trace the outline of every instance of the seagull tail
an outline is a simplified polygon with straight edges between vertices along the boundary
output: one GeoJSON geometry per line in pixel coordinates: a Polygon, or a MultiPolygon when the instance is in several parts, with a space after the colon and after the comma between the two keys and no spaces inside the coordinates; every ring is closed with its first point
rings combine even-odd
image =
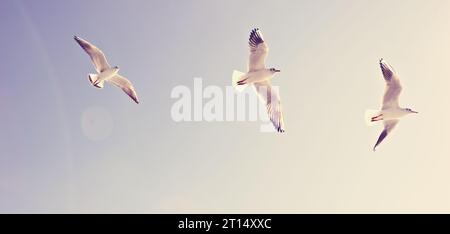
{"type": "Polygon", "coordinates": [[[245,73],[238,71],[234,70],[232,76],[232,85],[237,91],[242,92],[248,85],[249,84],[245,84],[239,85],[238,82],[242,80],[242,79],[245,74],[245,73]]]}
{"type": "Polygon", "coordinates": [[[372,126],[376,124],[378,121],[382,120],[382,118],[381,114],[379,110],[375,110],[369,109],[365,111],[365,121],[368,126],[372,126]]]}
{"type": "Polygon", "coordinates": [[[96,74],[90,74],[89,73],[88,78],[92,85],[93,85],[98,88],[103,88],[104,86],[104,81],[103,81],[96,83],[96,82],[98,79],[98,75],[96,74]]]}

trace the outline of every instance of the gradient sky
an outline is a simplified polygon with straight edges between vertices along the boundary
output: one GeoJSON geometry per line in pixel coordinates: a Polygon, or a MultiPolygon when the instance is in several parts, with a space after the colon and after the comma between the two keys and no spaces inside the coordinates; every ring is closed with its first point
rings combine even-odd
{"type": "Polygon", "coordinates": [[[1,53],[0,108],[0,213],[33,213],[199,213],[257,213],[450,212],[450,13],[450,2],[446,0],[395,0],[221,1],[157,1],[1,0],[0,5],[1,53]],[[272,82],[280,87],[286,125],[286,134],[259,133],[259,122],[205,122],[177,123],[171,120],[170,111],[175,100],[170,98],[171,89],[178,85],[193,87],[193,77],[203,77],[203,85],[229,86],[233,69],[245,70],[248,56],[247,38],[252,27],[260,27],[271,49],[266,65],[283,70],[272,82]],[[404,89],[400,101],[403,106],[419,111],[419,115],[406,117],[374,154],[372,148],[382,127],[366,127],[363,111],[380,107],[384,84],[377,60],[383,57],[399,72],[404,89]],[[142,104],[136,105],[117,88],[108,85],[102,90],[94,89],[85,76],[94,71],[89,59],[73,39],[74,34],[93,42],[105,52],[111,65],[120,65],[122,74],[134,83],[142,104]]]}

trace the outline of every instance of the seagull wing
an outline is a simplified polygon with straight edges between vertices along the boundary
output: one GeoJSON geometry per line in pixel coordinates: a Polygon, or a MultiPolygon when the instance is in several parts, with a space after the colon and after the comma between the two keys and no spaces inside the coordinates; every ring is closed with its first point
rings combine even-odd
{"type": "Polygon", "coordinates": [[[271,85],[267,80],[262,82],[257,82],[253,84],[257,93],[261,100],[265,103],[269,117],[274,126],[278,132],[284,132],[284,122],[283,118],[282,109],[279,96],[277,92],[271,85]]]}
{"type": "Polygon", "coordinates": [[[384,121],[384,129],[380,135],[373,149],[375,151],[377,147],[386,137],[395,127],[399,121],[400,120],[386,120],[388,121],[384,121]]]}
{"type": "Polygon", "coordinates": [[[112,83],[123,90],[123,91],[137,103],[139,103],[139,101],[135,90],[133,86],[130,81],[123,77],[119,75],[116,75],[111,78],[107,80],[112,83]]]}
{"type": "Polygon", "coordinates": [[[94,65],[97,72],[100,73],[107,69],[111,68],[110,67],[103,52],[98,48],[85,40],[75,36],[74,38],[78,43],[86,52],[90,57],[94,65]]]}
{"type": "Polygon", "coordinates": [[[250,53],[248,65],[248,70],[249,72],[258,70],[265,69],[265,60],[267,56],[268,52],[268,47],[266,43],[265,43],[263,39],[262,34],[259,29],[253,29],[250,34],[249,43],[250,53]]]}
{"type": "Polygon", "coordinates": [[[398,99],[400,94],[402,90],[402,85],[401,87],[400,81],[397,74],[391,65],[390,65],[382,59],[380,61],[380,65],[384,78],[386,82],[386,88],[385,93],[383,98],[382,109],[397,108],[399,107],[399,104],[398,99]]]}

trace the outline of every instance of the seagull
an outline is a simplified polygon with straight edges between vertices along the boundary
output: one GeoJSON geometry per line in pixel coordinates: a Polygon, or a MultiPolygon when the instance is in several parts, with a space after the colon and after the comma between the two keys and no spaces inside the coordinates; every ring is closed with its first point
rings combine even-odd
{"type": "Polygon", "coordinates": [[[414,111],[409,108],[401,108],[398,101],[402,88],[398,75],[390,64],[389,64],[382,58],[379,63],[386,83],[386,87],[381,110],[377,111],[369,110],[366,111],[366,122],[370,125],[379,121],[383,121],[384,128],[377,141],[373,149],[374,152],[378,146],[395,127],[398,123],[400,118],[410,114],[418,114],[418,112],[414,111]]]}
{"type": "Polygon", "coordinates": [[[261,31],[257,27],[251,31],[249,39],[249,46],[250,52],[248,64],[248,72],[245,73],[234,70],[232,77],[232,85],[239,91],[243,91],[248,85],[252,85],[257,93],[260,99],[266,106],[269,117],[275,128],[280,133],[284,132],[284,123],[281,105],[279,96],[276,90],[271,85],[271,80],[275,74],[280,72],[280,70],[273,68],[266,68],[265,63],[269,49],[263,38],[261,31]]]}
{"type": "Polygon", "coordinates": [[[81,46],[90,57],[93,63],[98,74],[88,74],[88,78],[93,86],[100,89],[104,87],[104,81],[108,81],[120,88],[130,97],[137,103],[139,102],[136,92],[131,82],[124,77],[118,74],[119,68],[118,66],[111,67],[108,63],[105,56],[103,52],[95,46],[83,39],[77,36],[74,36],[75,41],[81,46]]]}

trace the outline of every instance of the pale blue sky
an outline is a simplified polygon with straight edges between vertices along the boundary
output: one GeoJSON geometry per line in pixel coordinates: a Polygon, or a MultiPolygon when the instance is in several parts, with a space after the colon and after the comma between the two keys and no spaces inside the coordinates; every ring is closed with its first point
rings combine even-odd
{"type": "Polygon", "coordinates": [[[186,212],[266,212],[300,213],[311,212],[450,212],[450,144],[449,103],[450,53],[450,3],[445,0],[408,0],[230,1],[111,1],[1,0],[0,5],[1,50],[0,109],[0,212],[129,212],[133,213],[186,212]],[[222,123],[218,122],[174,123],[170,116],[170,107],[176,101],[170,98],[171,89],[179,84],[193,87],[193,77],[202,77],[204,85],[229,86],[233,69],[245,70],[248,53],[246,41],[252,27],[260,27],[271,50],[267,63],[282,70],[273,83],[279,86],[285,112],[286,131],[284,135],[259,133],[259,122],[222,123]],[[402,121],[375,154],[371,150],[382,128],[364,126],[364,110],[379,107],[384,85],[378,65],[380,57],[387,59],[400,74],[404,89],[400,103],[421,112],[402,121]],[[136,87],[141,103],[137,106],[117,88],[110,86],[98,91],[88,83],[86,75],[94,70],[87,56],[73,40],[73,34],[91,41],[105,52],[111,64],[120,66],[122,74],[130,79],[136,87]],[[83,132],[82,119],[87,116],[93,118],[93,126],[110,128],[106,138],[94,141],[83,132]],[[99,123],[98,118],[107,118],[108,124],[99,123]]]}

